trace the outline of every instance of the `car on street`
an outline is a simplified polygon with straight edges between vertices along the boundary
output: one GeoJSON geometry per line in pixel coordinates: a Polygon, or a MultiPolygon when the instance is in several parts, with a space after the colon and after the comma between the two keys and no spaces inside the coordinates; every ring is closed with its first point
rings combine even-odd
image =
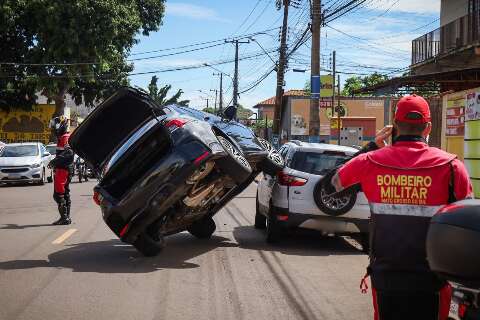
{"type": "Polygon", "coordinates": [[[275,175],[266,174],[259,180],[257,189],[255,227],[259,229],[266,229],[266,236],[267,242],[275,242],[281,239],[288,230],[300,227],[319,231],[326,235],[353,235],[359,239],[365,251],[368,250],[368,227],[370,215],[369,205],[363,192],[339,198],[330,198],[324,193],[319,191],[317,186],[325,174],[352,157],[359,150],[349,147],[318,143],[308,143],[297,141],[292,141],[283,145],[278,151],[284,159],[286,167],[275,175]]]}
{"type": "Polygon", "coordinates": [[[154,256],[162,250],[164,237],[186,230],[199,239],[210,238],[216,227],[212,218],[224,205],[248,186],[261,170],[273,174],[283,168],[283,160],[269,143],[256,137],[250,129],[233,120],[235,108],[227,107],[223,118],[193,109],[176,105],[158,106],[145,92],[131,88],[122,88],[93,111],[71,135],[70,142],[72,149],[90,165],[101,178],[94,190],[94,200],[100,205],[105,222],[121,240],[132,245],[145,256],[154,256]]]}
{"type": "Polygon", "coordinates": [[[51,155],[52,160],[54,157],[55,159],[56,153],[56,149],[57,145],[54,143],[50,143],[46,145],[47,152],[48,151],[51,155]]]}
{"type": "Polygon", "coordinates": [[[42,143],[36,142],[30,143],[14,143],[5,145],[4,147],[0,152],[0,183],[6,184],[24,182],[32,182],[38,184],[43,184],[52,177],[52,171],[47,166],[51,159],[51,156],[42,143]]]}

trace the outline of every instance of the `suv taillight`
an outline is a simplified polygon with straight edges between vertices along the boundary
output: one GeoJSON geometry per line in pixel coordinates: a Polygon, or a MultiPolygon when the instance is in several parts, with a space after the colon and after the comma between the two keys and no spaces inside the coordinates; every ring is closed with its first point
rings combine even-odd
{"type": "Polygon", "coordinates": [[[102,201],[103,201],[103,197],[99,192],[95,191],[94,190],[93,199],[93,200],[96,204],[100,206],[102,201]]]}
{"type": "Polygon", "coordinates": [[[278,181],[280,185],[285,186],[292,186],[290,187],[297,186],[302,186],[306,184],[308,180],[306,179],[287,174],[285,172],[281,171],[278,174],[278,181]]]}
{"type": "Polygon", "coordinates": [[[172,132],[173,131],[184,126],[188,121],[184,119],[176,118],[177,119],[172,119],[166,122],[165,126],[172,132]]]}

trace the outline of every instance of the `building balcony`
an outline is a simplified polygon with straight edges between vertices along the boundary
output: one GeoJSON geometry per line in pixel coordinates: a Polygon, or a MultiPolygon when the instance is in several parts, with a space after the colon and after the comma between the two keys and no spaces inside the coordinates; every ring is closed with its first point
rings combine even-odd
{"type": "MultiPolygon", "coordinates": [[[[480,12],[477,12],[466,15],[451,22],[412,41],[412,72],[416,68],[428,63],[436,61],[461,52],[469,48],[479,45],[480,35],[480,12]]],[[[460,57],[460,63],[464,61],[464,57],[460,57]]],[[[459,65],[457,69],[462,69],[459,65]]],[[[448,62],[451,66],[451,61],[448,62]]]]}

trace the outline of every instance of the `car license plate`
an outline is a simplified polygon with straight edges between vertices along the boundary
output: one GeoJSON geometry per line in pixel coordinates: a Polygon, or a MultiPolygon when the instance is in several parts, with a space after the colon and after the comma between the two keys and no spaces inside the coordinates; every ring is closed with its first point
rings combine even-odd
{"type": "Polygon", "coordinates": [[[451,301],[450,308],[450,314],[451,316],[455,316],[455,320],[457,318],[458,314],[459,306],[457,302],[453,301],[451,301]]]}
{"type": "Polygon", "coordinates": [[[20,179],[22,177],[18,174],[9,174],[8,177],[9,179],[14,180],[20,179]]]}

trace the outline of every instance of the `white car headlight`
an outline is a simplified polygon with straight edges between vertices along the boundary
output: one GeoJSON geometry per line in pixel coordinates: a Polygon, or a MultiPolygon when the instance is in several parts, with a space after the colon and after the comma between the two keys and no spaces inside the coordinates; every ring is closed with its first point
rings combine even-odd
{"type": "Polygon", "coordinates": [[[41,165],[41,163],[36,163],[34,164],[33,164],[29,167],[34,168],[39,168],[41,165]]]}

